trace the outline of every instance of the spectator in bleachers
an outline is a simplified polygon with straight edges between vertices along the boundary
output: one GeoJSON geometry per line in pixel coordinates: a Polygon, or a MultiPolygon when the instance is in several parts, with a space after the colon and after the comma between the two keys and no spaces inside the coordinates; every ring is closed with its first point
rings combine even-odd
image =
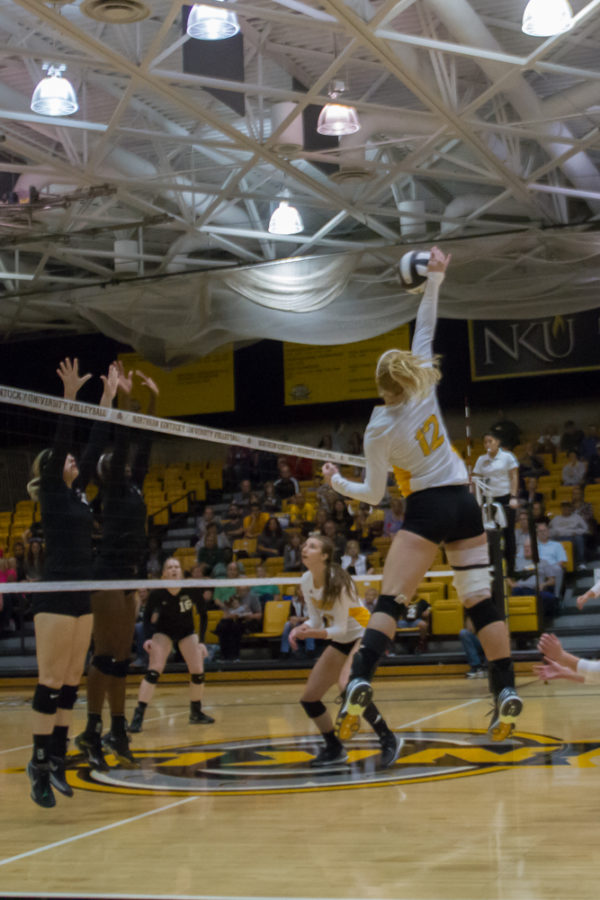
{"type": "Polygon", "coordinates": [[[595,558],[595,553],[597,548],[598,532],[598,524],[595,517],[593,507],[591,503],[585,501],[584,496],[584,488],[580,485],[575,485],[572,489],[572,503],[574,511],[585,521],[588,527],[588,533],[585,537],[587,552],[586,557],[591,560],[595,558]]]}
{"type": "MultiPolygon", "coordinates": [[[[280,599],[280,587],[276,584],[261,584],[252,587],[251,591],[257,595],[261,602],[263,609],[266,602],[280,599]]],[[[261,563],[256,566],[256,572],[254,577],[257,579],[269,579],[270,577],[264,564],[261,563]]]]}
{"type": "Polygon", "coordinates": [[[147,552],[142,567],[144,573],[146,578],[160,578],[162,571],[162,566],[166,555],[162,550],[160,538],[155,534],[150,534],[147,539],[147,552]]]}
{"type": "Polygon", "coordinates": [[[226,537],[229,545],[233,546],[234,541],[244,536],[243,518],[241,513],[241,509],[236,503],[231,503],[228,510],[227,514],[222,518],[221,522],[223,529],[223,533],[226,537]]]}
{"type": "Polygon", "coordinates": [[[562,583],[563,573],[561,563],[545,560],[540,553],[540,560],[537,567],[537,581],[532,560],[531,543],[528,539],[523,545],[522,554],[518,559],[518,563],[521,567],[515,573],[514,579],[507,579],[512,595],[517,596],[536,595],[536,591],[539,587],[539,596],[542,603],[544,620],[551,620],[558,614],[560,601],[559,596],[560,587],[562,583]]]}
{"type": "Polygon", "coordinates": [[[383,534],[392,538],[402,526],[404,519],[404,502],[402,498],[397,497],[393,497],[390,502],[390,508],[386,510],[384,515],[383,534]]]}
{"type": "Polygon", "coordinates": [[[529,476],[540,477],[548,474],[548,470],[546,469],[543,461],[539,456],[535,455],[533,442],[527,442],[524,446],[524,451],[518,459],[519,463],[519,477],[523,480],[529,476]]]}
{"type": "MultiPolygon", "coordinates": [[[[236,590],[235,586],[215,587],[213,593],[213,600],[217,608],[222,608],[222,604],[226,602],[229,598],[235,594],[236,590]]],[[[229,580],[240,578],[244,573],[241,565],[239,561],[231,560],[227,565],[226,570],[224,575],[218,577],[223,577],[229,580]]]]}
{"type": "Polygon", "coordinates": [[[342,556],[345,550],[346,542],[346,538],[345,534],[340,532],[336,523],[333,519],[328,518],[324,524],[323,529],[323,536],[329,538],[334,547],[334,552],[333,561],[339,565],[342,556]]]}
{"type": "Polygon", "coordinates": [[[591,423],[587,425],[584,436],[581,441],[578,449],[578,453],[581,458],[589,462],[593,457],[598,455],[598,444],[600,440],[597,427],[595,424],[591,423]]]}
{"type": "Polygon", "coordinates": [[[205,572],[207,577],[210,577],[214,569],[219,563],[223,563],[225,559],[224,554],[224,549],[218,546],[218,536],[215,529],[209,528],[206,534],[203,545],[197,549],[197,562],[201,564],[205,564],[205,572]]]}
{"type": "Polygon", "coordinates": [[[224,603],[215,598],[216,603],[223,611],[224,615],[217,624],[215,631],[218,637],[222,658],[228,661],[239,661],[242,641],[245,633],[261,630],[261,625],[263,612],[261,602],[258,595],[247,586],[240,585],[234,589],[233,593],[224,603]]]}
{"type": "Polygon", "coordinates": [[[485,677],[486,673],[487,662],[483,648],[477,636],[474,632],[470,619],[466,616],[465,621],[465,627],[459,631],[459,637],[468,662],[470,667],[466,674],[466,678],[481,678],[485,677]]]}
{"type": "Polygon", "coordinates": [[[231,546],[229,539],[219,523],[216,520],[207,524],[203,532],[203,536],[196,543],[194,548],[197,554],[201,548],[205,546],[207,537],[210,535],[214,535],[217,541],[217,545],[221,550],[231,546]]]}
{"type": "Polygon", "coordinates": [[[581,569],[585,569],[585,541],[584,536],[589,533],[587,524],[574,510],[571,501],[562,501],[561,506],[561,513],[551,519],[549,533],[551,539],[558,541],[571,541],[573,545],[574,563],[581,569]]]}
{"type": "Polygon", "coordinates": [[[284,572],[300,572],[304,570],[301,554],[301,550],[303,539],[301,533],[293,533],[289,535],[284,547],[284,572]]]}
{"type": "Polygon", "coordinates": [[[317,446],[319,450],[320,449],[329,450],[333,450],[333,438],[331,433],[325,433],[321,437],[317,446]]]}
{"type": "Polygon", "coordinates": [[[357,431],[353,431],[349,438],[347,446],[347,453],[351,455],[361,456],[364,454],[363,441],[363,437],[361,433],[357,431]]]}
{"type": "Polygon", "coordinates": [[[262,510],[272,515],[273,514],[281,511],[281,501],[275,492],[274,487],[274,482],[270,480],[265,482],[262,501],[262,510]]]}
{"type": "Polygon", "coordinates": [[[579,457],[575,450],[568,452],[568,461],[562,468],[561,480],[563,485],[573,486],[574,485],[582,485],[585,481],[588,467],[588,463],[579,457]]]}
{"type": "Polygon", "coordinates": [[[373,552],[372,531],[368,521],[369,519],[369,508],[365,505],[361,504],[355,515],[352,525],[347,533],[347,537],[358,540],[361,553],[367,554],[373,552]]]}
{"type": "Polygon", "coordinates": [[[25,565],[26,555],[24,542],[22,540],[18,540],[13,543],[12,550],[12,554],[16,561],[17,580],[20,581],[25,580],[25,565]]]}
{"type": "Polygon", "coordinates": [[[206,505],[201,516],[197,517],[195,524],[197,542],[203,541],[208,525],[216,525],[218,533],[222,530],[220,520],[215,513],[214,507],[206,505]]]}
{"type": "Polygon", "coordinates": [[[366,588],[363,600],[365,606],[371,614],[374,612],[375,606],[379,595],[379,591],[375,586],[366,588]]]}
{"type": "Polygon", "coordinates": [[[353,518],[348,509],[346,500],[338,497],[334,502],[330,518],[336,523],[338,531],[346,536],[353,523],[353,518]]]}
{"type": "MultiPolygon", "coordinates": [[[[289,640],[289,634],[293,628],[306,622],[308,618],[308,611],[301,593],[294,593],[289,595],[285,595],[285,599],[290,599],[291,603],[290,615],[284,627],[280,643],[280,657],[284,659],[291,657],[291,650],[289,640]]],[[[308,637],[297,642],[302,645],[304,655],[313,656],[315,651],[315,638],[308,637]]]]}
{"type": "MultiPolygon", "coordinates": [[[[539,557],[547,562],[560,565],[563,570],[565,569],[568,561],[565,549],[560,542],[550,539],[550,535],[549,526],[544,522],[539,522],[536,527],[539,557]]],[[[557,593],[559,594],[563,584],[557,586],[557,593]]]]}
{"type": "Polygon", "coordinates": [[[274,483],[274,490],[277,496],[281,500],[285,500],[290,498],[299,493],[300,489],[297,479],[292,476],[290,466],[287,462],[282,462],[280,466],[280,477],[274,483]]]}
{"type": "Polygon", "coordinates": [[[399,618],[397,624],[398,628],[417,627],[419,630],[419,634],[417,646],[415,652],[419,654],[425,652],[427,648],[431,608],[429,603],[425,598],[420,598],[407,603],[399,603],[399,618]]]}
{"type": "Polygon", "coordinates": [[[322,476],[317,475],[314,480],[318,484],[316,493],[317,505],[318,509],[326,509],[328,516],[331,512],[335,501],[338,496],[334,490],[330,486],[330,485],[322,480],[322,476]]]}
{"type": "Polygon", "coordinates": [[[287,510],[289,517],[289,524],[293,526],[302,526],[306,525],[310,527],[315,522],[316,510],[314,505],[305,499],[304,493],[300,491],[292,498],[292,502],[288,505],[287,510]]]}
{"type": "Polygon", "coordinates": [[[258,539],[270,518],[268,513],[261,511],[260,503],[255,497],[250,504],[249,513],[243,518],[244,537],[250,539],[258,539]]]}
{"type": "Polygon", "coordinates": [[[364,575],[373,573],[373,569],[369,567],[366,555],[360,553],[359,542],[355,539],[350,539],[346,541],[345,551],[341,559],[341,566],[351,575],[364,575]]]}
{"type": "Polygon", "coordinates": [[[548,525],[549,521],[545,506],[545,501],[534,501],[532,505],[532,513],[533,519],[536,525],[542,522],[548,525]]]}
{"type": "Polygon", "coordinates": [[[257,545],[256,552],[263,560],[274,557],[283,556],[285,541],[285,537],[280,524],[276,517],[269,517],[257,540],[257,545]]]}
{"type": "Polygon", "coordinates": [[[520,506],[526,508],[526,509],[532,506],[534,502],[543,502],[544,496],[541,492],[537,490],[538,484],[538,479],[534,476],[527,476],[524,480],[524,486],[519,492],[518,498],[520,506]]]}
{"type": "Polygon", "coordinates": [[[244,516],[249,510],[250,504],[250,500],[252,493],[252,486],[249,479],[245,478],[239,482],[239,491],[233,496],[233,502],[240,507],[244,516]]]}
{"type": "Polygon", "coordinates": [[[33,582],[42,580],[44,560],[44,551],[42,543],[38,538],[31,538],[28,545],[28,549],[25,561],[24,570],[24,579],[17,579],[33,582]]]}
{"type": "Polygon", "coordinates": [[[573,451],[577,451],[584,435],[580,429],[577,429],[573,420],[567,420],[564,425],[564,430],[560,440],[560,450],[567,453],[573,451]]]}
{"type": "Polygon", "coordinates": [[[527,510],[523,509],[518,513],[515,528],[515,540],[516,554],[518,555],[522,549],[524,542],[530,538],[529,531],[529,515],[527,510]]]}
{"type": "Polygon", "coordinates": [[[548,424],[543,430],[539,438],[535,447],[535,452],[540,453],[546,453],[551,455],[553,461],[555,461],[560,443],[560,437],[556,424],[548,424]]]}
{"type": "Polygon", "coordinates": [[[318,507],[315,514],[315,520],[312,527],[312,531],[321,534],[325,533],[323,531],[325,523],[330,517],[329,511],[324,507],[318,507]]]}

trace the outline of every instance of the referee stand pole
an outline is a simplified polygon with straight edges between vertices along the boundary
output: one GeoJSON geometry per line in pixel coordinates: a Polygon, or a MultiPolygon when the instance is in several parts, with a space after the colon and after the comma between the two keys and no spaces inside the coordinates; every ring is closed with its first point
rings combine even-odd
{"type": "Polygon", "coordinates": [[[498,526],[486,529],[490,560],[493,571],[492,578],[492,596],[497,608],[503,619],[507,618],[507,607],[508,603],[505,588],[504,565],[504,552],[503,543],[502,530],[498,526]]]}
{"type": "Polygon", "coordinates": [[[530,505],[527,510],[528,524],[528,531],[530,540],[531,552],[531,558],[534,566],[536,589],[536,606],[538,622],[540,626],[539,631],[543,631],[543,607],[540,594],[540,586],[538,565],[540,560],[539,553],[536,524],[533,518],[533,513],[530,505]]]}

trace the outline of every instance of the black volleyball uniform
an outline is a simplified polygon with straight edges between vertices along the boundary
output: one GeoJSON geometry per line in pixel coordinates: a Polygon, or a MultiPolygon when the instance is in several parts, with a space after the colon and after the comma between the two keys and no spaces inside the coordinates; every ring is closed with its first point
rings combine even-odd
{"type": "Polygon", "coordinates": [[[102,535],[94,567],[94,578],[99,579],[129,579],[139,577],[146,550],[146,507],[142,492],[142,487],[148,468],[152,437],[144,433],[138,439],[136,455],[131,468],[131,477],[126,476],[125,469],[133,430],[118,425],[115,440],[114,450],[108,466],[108,471],[100,492],[102,527],[102,535]]]}
{"type": "MultiPolygon", "coordinates": [[[[46,551],[42,577],[48,581],[78,581],[90,579],[93,565],[92,546],[93,515],[85,494],[85,489],[94,472],[107,435],[107,423],[96,423],[91,432],[89,442],[79,462],[79,473],[72,486],[68,488],[62,476],[66,457],[72,450],[73,421],[70,417],[60,416],[51,453],[43,461],[40,473],[39,503],[46,551]]],[[[51,613],[78,617],[91,612],[89,591],[65,591],[34,594],[33,605],[34,614],[51,613]]]]}
{"type": "Polygon", "coordinates": [[[151,638],[153,634],[158,632],[166,635],[175,644],[195,632],[193,613],[194,601],[190,590],[181,588],[176,595],[172,595],[167,589],[158,589],[151,592],[144,610],[144,635],[145,639],[151,638]],[[151,618],[156,613],[158,613],[158,620],[152,623],[151,618]]]}

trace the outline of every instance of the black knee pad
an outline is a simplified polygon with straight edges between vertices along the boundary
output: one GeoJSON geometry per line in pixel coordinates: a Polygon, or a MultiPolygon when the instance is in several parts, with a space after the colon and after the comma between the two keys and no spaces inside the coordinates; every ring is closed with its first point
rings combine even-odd
{"type": "Polygon", "coordinates": [[[112,655],[94,655],[91,662],[96,669],[105,675],[113,675],[113,667],[114,661],[112,655]]]}
{"type": "Polygon", "coordinates": [[[486,626],[495,622],[504,621],[494,601],[490,597],[483,600],[471,607],[466,608],[465,612],[470,618],[476,633],[486,626]]]}
{"type": "Polygon", "coordinates": [[[204,673],[190,673],[190,679],[193,684],[203,684],[205,681],[205,677],[204,673]]]}
{"type": "Polygon", "coordinates": [[[148,669],[144,676],[145,680],[154,685],[158,683],[160,676],[160,672],[154,670],[148,669]]]}
{"type": "Polygon", "coordinates": [[[399,603],[396,601],[395,596],[381,594],[378,598],[373,611],[375,613],[383,613],[389,615],[397,621],[403,613],[399,603]]]}
{"type": "Polygon", "coordinates": [[[72,710],[76,701],[78,693],[78,685],[63,685],[60,691],[58,701],[58,708],[68,710],[72,710]]]}
{"type": "Polygon", "coordinates": [[[59,689],[51,688],[42,684],[38,684],[35,690],[32,703],[33,711],[48,715],[55,715],[57,710],[60,693],[59,689]]]}
{"type": "Polygon", "coordinates": [[[112,676],[119,678],[125,678],[128,673],[130,661],[129,657],[122,660],[114,660],[112,666],[112,676]]]}
{"type": "Polygon", "coordinates": [[[326,712],[326,706],[320,701],[300,701],[308,717],[314,719],[326,712]]]}

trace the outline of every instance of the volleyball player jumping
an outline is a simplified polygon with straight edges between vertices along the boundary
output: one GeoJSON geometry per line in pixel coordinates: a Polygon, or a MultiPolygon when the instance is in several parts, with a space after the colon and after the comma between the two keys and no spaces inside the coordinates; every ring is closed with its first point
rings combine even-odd
{"type": "Polygon", "coordinates": [[[343,479],[332,462],[323,465],[323,475],[336,491],[355,500],[378,504],[385,493],[388,469],[392,467],[400,489],[407,499],[404,523],[393,540],[384,565],[382,591],[353,663],[350,678],[335,728],[341,740],[348,737],[359,727],[359,718],[372,700],[372,679],[379,662],[394,637],[401,604],[410,601],[435,556],[439,545],[444,544],[448,561],[454,572],[454,585],[480,639],[489,663],[489,681],[494,700],[490,733],[495,742],[509,737],[523,705],[515,690],[508,629],[491,597],[488,548],[479,508],[468,487],[468,476],[464,463],[452,449],[437,401],[436,386],[441,376],[432,348],[436,320],[438,295],[450,258],[433,246],[427,272],[427,284],[418,312],[411,351],[389,350],[380,357],[376,370],[376,384],[384,403],[374,409],[365,433],[366,475],[362,484],[343,479]]]}

